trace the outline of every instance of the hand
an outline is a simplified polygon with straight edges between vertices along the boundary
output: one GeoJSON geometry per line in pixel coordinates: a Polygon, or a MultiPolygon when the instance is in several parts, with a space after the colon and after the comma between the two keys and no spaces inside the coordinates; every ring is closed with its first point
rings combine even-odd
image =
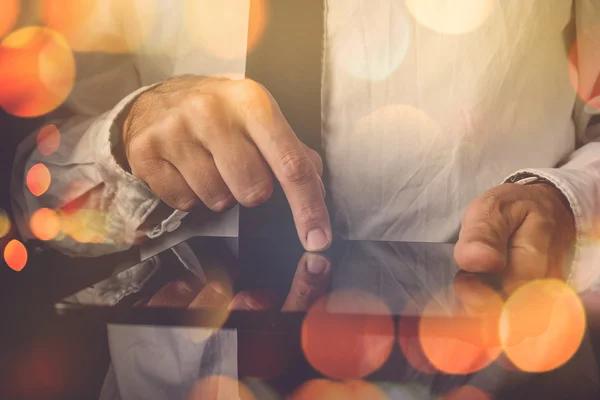
{"type": "MultiPolygon", "coordinates": [[[[282,307],[282,311],[307,311],[310,307],[317,299],[326,294],[329,287],[331,270],[331,263],[325,255],[314,253],[305,253],[301,258],[298,264],[291,286],[289,293],[286,298],[282,307]]],[[[270,309],[274,308],[273,294],[262,291],[244,291],[237,294],[233,300],[230,307],[239,310],[257,310],[255,311],[270,309]]]]}
{"type": "Polygon", "coordinates": [[[264,87],[250,80],[236,81],[187,75],[171,79],[139,96],[134,102],[123,124],[122,139],[126,162],[134,175],[146,182],[157,196],[172,208],[188,211],[200,201],[215,212],[222,212],[238,202],[245,207],[254,207],[266,201],[272,195],[273,185],[270,169],[281,184],[292,210],[299,237],[305,248],[310,251],[323,250],[330,245],[332,236],[328,212],[325,205],[322,179],[322,162],[318,154],[304,145],[296,136],[282,114],[276,102],[264,87]]]}
{"type": "MultiPolygon", "coordinates": [[[[221,268],[222,273],[218,274],[213,273],[206,284],[202,283],[196,276],[186,271],[168,282],[152,295],[148,301],[141,301],[139,305],[154,307],[164,307],[210,309],[223,309],[255,311],[275,309],[275,294],[265,290],[249,290],[240,292],[233,296],[232,279],[221,268]]],[[[289,293],[282,307],[282,311],[307,311],[316,300],[327,292],[329,286],[331,269],[329,261],[325,255],[314,253],[305,253],[301,258],[298,264],[289,293]]]]}
{"type": "Polygon", "coordinates": [[[550,278],[565,279],[569,265],[570,252],[576,236],[574,217],[564,195],[551,184],[541,183],[530,185],[504,184],[492,189],[477,199],[470,205],[465,213],[460,234],[454,253],[458,265],[462,270],[470,272],[500,272],[505,291],[512,292],[523,283],[533,279],[550,278]]]}

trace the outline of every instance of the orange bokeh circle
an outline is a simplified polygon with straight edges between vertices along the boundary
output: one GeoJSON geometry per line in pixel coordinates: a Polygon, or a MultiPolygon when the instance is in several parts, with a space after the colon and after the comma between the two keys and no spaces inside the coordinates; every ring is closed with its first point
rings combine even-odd
{"type": "Polygon", "coordinates": [[[187,400],[207,400],[228,399],[251,400],[256,399],[250,389],[243,383],[233,378],[226,376],[213,375],[204,378],[195,383],[190,390],[185,398],[187,400]]]}
{"type": "Polygon", "coordinates": [[[155,25],[156,19],[160,11],[156,0],[146,0],[142,2],[137,0],[80,0],[76,1],[68,0],[43,0],[41,8],[41,19],[44,25],[62,34],[74,51],[83,52],[127,53],[138,50],[141,45],[146,42],[155,25]]]}
{"type": "Polygon", "coordinates": [[[64,233],[68,235],[74,240],[80,243],[101,243],[105,241],[107,233],[106,217],[106,213],[101,210],[85,209],[80,209],[70,213],[61,213],[61,228],[64,233]]]}
{"type": "Polygon", "coordinates": [[[375,385],[364,381],[351,381],[339,382],[322,379],[315,379],[305,383],[297,389],[291,396],[290,400],[312,400],[316,399],[339,400],[385,400],[390,398],[382,390],[375,385]]]}
{"type": "Polygon", "coordinates": [[[263,36],[267,26],[269,18],[269,0],[251,0],[250,5],[249,14],[247,46],[247,52],[249,53],[253,51],[258,45],[263,36]]]}
{"type": "Polygon", "coordinates": [[[41,0],[40,17],[44,25],[63,35],[69,44],[74,49],[81,50],[79,47],[80,42],[85,39],[82,28],[88,24],[88,19],[96,8],[97,0],[41,0]]]}
{"type": "Polygon", "coordinates": [[[15,23],[20,12],[20,0],[4,0],[2,3],[0,15],[0,38],[6,34],[11,30],[15,23]]]}
{"type": "Polygon", "coordinates": [[[39,132],[37,136],[37,147],[41,154],[48,156],[55,152],[59,148],[61,139],[59,130],[55,125],[51,124],[43,127],[39,132]]]}
{"type": "Polygon", "coordinates": [[[50,172],[46,166],[42,163],[38,163],[31,167],[27,174],[26,179],[26,184],[31,193],[36,196],[40,196],[45,193],[48,189],[51,183],[51,177],[50,172]]]}
{"type": "Polygon", "coordinates": [[[429,361],[423,350],[418,333],[419,327],[420,316],[417,315],[418,307],[413,303],[409,303],[404,309],[402,316],[399,320],[397,333],[398,337],[398,343],[406,359],[412,367],[421,372],[427,374],[433,374],[438,371],[429,361]]]}
{"type": "Polygon", "coordinates": [[[599,44],[600,30],[600,24],[589,28],[579,33],[569,52],[569,75],[571,83],[578,96],[587,104],[595,108],[600,110],[600,80],[597,79],[600,66],[600,48],[599,44]]]}
{"type": "Polygon", "coordinates": [[[0,101],[0,106],[13,115],[21,117],[35,117],[43,115],[54,110],[64,102],[73,88],[75,77],[75,61],[68,44],[62,35],[48,28],[38,27],[25,27],[10,33],[0,44],[0,101]]]}
{"type": "Polygon", "coordinates": [[[269,17],[269,6],[267,0],[252,0],[249,5],[248,14],[232,13],[228,7],[224,7],[221,2],[199,2],[195,0],[184,0],[184,26],[186,30],[188,39],[202,50],[215,57],[224,60],[234,60],[243,58],[258,46],[265,32],[269,17]],[[247,20],[246,42],[231,39],[231,24],[245,23],[247,20]]]}
{"type": "Polygon", "coordinates": [[[560,367],[570,359],[578,349],[583,339],[586,326],[586,320],[584,308],[580,298],[571,287],[562,281],[553,279],[532,281],[524,285],[514,292],[504,305],[500,319],[500,337],[504,351],[512,363],[522,371],[531,372],[545,372],[560,367]]]}
{"type": "Polygon", "coordinates": [[[20,241],[13,239],[6,246],[4,250],[4,259],[8,266],[16,271],[21,271],[25,266],[27,262],[28,256],[27,251],[25,247],[20,241]]]}
{"type": "Polygon", "coordinates": [[[368,293],[350,290],[346,291],[335,292],[320,299],[312,305],[303,322],[301,333],[301,345],[308,362],[317,370],[327,377],[338,379],[359,379],[372,373],[381,367],[387,359],[392,349],[394,341],[394,324],[389,310],[382,300],[368,293]],[[353,307],[355,304],[358,308],[350,312],[343,307],[353,307]]]}
{"type": "Polygon", "coordinates": [[[2,210],[0,208],[0,239],[4,238],[9,233],[11,229],[11,224],[12,226],[10,219],[6,213],[2,210]]]}
{"type": "Polygon", "coordinates": [[[430,363],[440,371],[450,374],[467,374],[479,371],[498,358],[502,351],[498,336],[498,322],[503,302],[499,295],[489,298],[487,306],[476,314],[468,314],[461,306],[455,305],[444,307],[433,298],[426,306],[419,321],[419,337],[423,351],[430,363]]]}
{"type": "Polygon", "coordinates": [[[466,385],[460,387],[454,388],[448,392],[439,397],[439,400],[493,400],[491,395],[476,387],[471,385],[466,385]]]}
{"type": "Polygon", "coordinates": [[[58,236],[61,228],[61,222],[58,213],[52,209],[42,208],[34,212],[31,217],[29,223],[32,234],[39,239],[45,241],[52,240],[58,236]]]}

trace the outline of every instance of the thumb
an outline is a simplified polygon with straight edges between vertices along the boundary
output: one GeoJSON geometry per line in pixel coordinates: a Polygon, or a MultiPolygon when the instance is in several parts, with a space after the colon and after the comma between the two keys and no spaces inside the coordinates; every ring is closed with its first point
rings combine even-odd
{"type": "Polygon", "coordinates": [[[465,212],[458,241],[454,249],[454,257],[460,269],[470,272],[495,272],[504,269],[507,264],[508,241],[510,237],[520,224],[524,217],[508,212],[501,212],[508,207],[501,207],[500,200],[495,196],[484,195],[473,202],[465,212]]]}

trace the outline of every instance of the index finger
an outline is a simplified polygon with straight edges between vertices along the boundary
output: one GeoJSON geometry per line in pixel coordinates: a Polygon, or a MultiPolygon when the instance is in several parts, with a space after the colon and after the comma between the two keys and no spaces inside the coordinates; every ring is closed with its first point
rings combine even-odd
{"type": "Polygon", "coordinates": [[[253,106],[241,107],[242,118],[248,134],[254,142],[279,181],[285,194],[292,211],[298,235],[305,249],[309,251],[319,251],[328,248],[331,243],[332,237],[331,227],[322,187],[322,182],[314,165],[306,153],[304,146],[295,134],[276,104],[259,84],[253,83],[261,88],[244,95],[253,98],[253,106]]]}
{"type": "Polygon", "coordinates": [[[305,253],[301,258],[298,264],[289,293],[282,308],[283,311],[307,311],[314,302],[320,297],[326,293],[329,286],[330,280],[331,267],[329,259],[325,255],[314,253],[305,253]]]}

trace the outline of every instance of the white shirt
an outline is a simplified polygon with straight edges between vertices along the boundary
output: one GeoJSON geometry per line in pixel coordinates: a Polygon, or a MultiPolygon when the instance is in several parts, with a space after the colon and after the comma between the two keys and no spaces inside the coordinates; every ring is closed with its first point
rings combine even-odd
{"type": "MultiPolygon", "coordinates": [[[[600,19],[599,0],[515,0],[478,2],[477,8],[464,1],[455,3],[456,12],[428,7],[429,1],[380,0],[374,3],[360,0],[327,0],[326,4],[322,92],[322,140],[330,175],[334,231],[353,239],[448,241],[457,235],[463,210],[478,195],[503,181],[508,176],[524,172],[550,180],[565,194],[573,210],[577,226],[579,255],[596,253],[596,246],[586,246],[597,228],[600,209],[600,127],[588,125],[591,117],[599,111],[578,99],[569,78],[568,51],[565,36],[572,21],[580,34],[600,19]]],[[[150,12],[159,27],[132,55],[79,55],[77,85],[55,121],[61,132],[62,144],[54,155],[44,156],[34,149],[35,135],[24,142],[17,157],[12,189],[14,206],[24,237],[32,237],[25,221],[39,207],[56,208],[95,188],[87,206],[104,211],[107,246],[77,243],[68,237],[50,244],[64,251],[86,256],[127,248],[140,234],[155,237],[177,228],[185,213],[177,212],[149,232],[139,232],[139,227],[160,202],[145,183],[122,170],[113,159],[109,146],[119,133],[115,119],[140,92],[175,75],[187,73],[238,78],[244,77],[246,47],[249,9],[247,0],[190,2],[159,2],[160,9],[139,8],[141,20],[150,12]],[[35,198],[24,186],[26,170],[39,161],[50,167],[53,182],[46,194],[35,198]],[[215,16],[215,24],[227,20],[226,29],[202,31],[189,17],[200,10],[215,16]]],[[[585,67],[578,80],[578,92],[591,92],[600,64],[591,62],[597,49],[581,47],[578,52],[579,64],[585,67]]],[[[580,257],[570,281],[582,288],[600,271],[580,257]]],[[[213,226],[215,234],[237,236],[237,208],[213,226]]],[[[105,29],[103,23],[96,24],[96,30],[105,29]]]]}

